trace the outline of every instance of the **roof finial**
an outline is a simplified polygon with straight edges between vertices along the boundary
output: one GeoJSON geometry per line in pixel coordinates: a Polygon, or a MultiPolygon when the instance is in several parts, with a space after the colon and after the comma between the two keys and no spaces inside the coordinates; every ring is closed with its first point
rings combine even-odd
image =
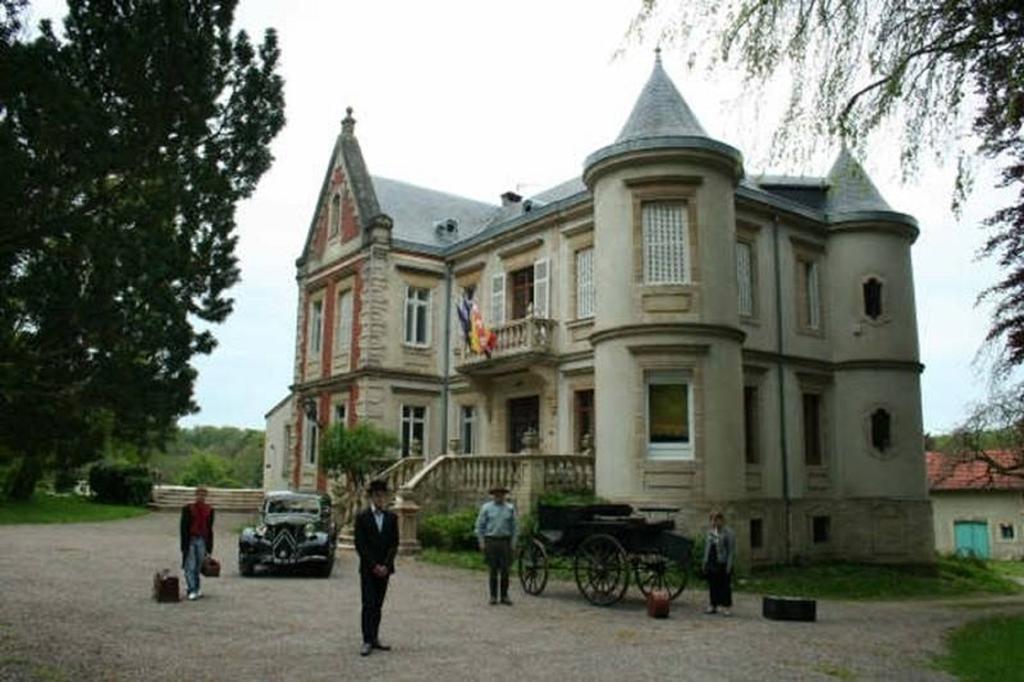
{"type": "Polygon", "coordinates": [[[355,119],[352,116],[353,108],[350,106],[346,108],[346,116],[342,121],[342,134],[352,136],[354,132],[355,119]]]}
{"type": "Polygon", "coordinates": [[[660,43],[655,49],[656,61],[656,65],[661,65],[661,52],[660,43]]]}

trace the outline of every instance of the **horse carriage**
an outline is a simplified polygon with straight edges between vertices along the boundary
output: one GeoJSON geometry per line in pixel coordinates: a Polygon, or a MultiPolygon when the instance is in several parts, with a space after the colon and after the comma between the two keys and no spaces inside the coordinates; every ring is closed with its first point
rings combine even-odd
{"type": "Polygon", "coordinates": [[[685,589],[689,576],[692,541],[676,531],[672,519],[652,521],[642,513],[673,512],[678,510],[662,508],[637,508],[624,504],[595,504],[591,505],[557,506],[539,505],[537,531],[527,540],[518,560],[519,578],[524,591],[531,595],[540,595],[548,582],[550,556],[571,557],[574,576],[579,592],[593,605],[609,606],[623,599],[632,576],[644,596],[655,590],[665,590],[673,601],[685,589]]]}

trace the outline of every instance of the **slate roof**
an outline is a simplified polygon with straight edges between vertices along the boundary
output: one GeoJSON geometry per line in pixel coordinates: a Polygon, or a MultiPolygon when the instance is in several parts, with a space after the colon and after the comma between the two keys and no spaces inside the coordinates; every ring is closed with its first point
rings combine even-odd
{"type": "Polygon", "coordinates": [[[686,136],[707,137],[707,134],[663,68],[659,50],[652,73],[638,98],[628,119],[617,138],[616,143],[647,138],[671,136],[686,136]]]}
{"type": "Polygon", "coordinates": [[[878,191],[863,168],[850,153],[844,144],[827,177],[829,188],[827,193],[825,211],[829,214],[838,214],[871,211],[881,211],[892,212],[891,208],[878,191]]]}
{"type": "MultiPolygon", "coordinates": [[[[926,456],[929,491],[956,491],[979,490],[1007,491],[1024,490],[1024,469],[1020,469],[1022,476],[1011,476],[1003,474],[990,473],[985,463],[975,460],[963,461],[941,452],[927,452],[926,456]]],[[[1006,451],[994,451],[986,453],[1003,466],[1012,467],[1016,461],[1013,453],[1006,451]]]]}
{"type": "Polygon", "coordinates": [[[477,234],[487,226],[500,207],[460,196],[418,186],[404,182],[376,176],[371,177],[380,211],[393,219],[392,240],[430,246],[440,249],[477,234]],[[452,235],[437,229],[437,223],[451,219],[457,220],[457,231],[452,235]]]}

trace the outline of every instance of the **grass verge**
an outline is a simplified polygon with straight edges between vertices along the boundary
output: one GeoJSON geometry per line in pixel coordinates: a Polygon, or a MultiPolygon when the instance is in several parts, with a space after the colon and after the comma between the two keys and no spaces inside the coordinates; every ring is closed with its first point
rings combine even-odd
{"type": "Polygon", "coordinates": [[[95,522],[137,517],[149,513],[147,509],[139,507],[99,504],[83,497],[74,495],[62,496],[38,493],[29,500],[0,502],[0,525],[60,523],[95,522]]]}
{"type": "Polygon", "coordinates": [[[949,654],[936,660],[936,666],[965,682],[997,680],[1024,680],[1024,649],[1020,646],[1024,639],[1024,616],[1002,616],[972,622],[953,631],[948,638],[949,654]]]}
{"type": "Polygon", "coordinates": [[[800,567],[782,566],[756,570],[752,575],[742,579],[737,586],[741,591],[769,594],[779,594],[809,598],[865,600],[888,600],[949,597],[977,594],[1014,594],[1022,591],[1022,586],[1011,579],[993,565],[982,561],[947,557],[939,559],[935,564],[917,565],[871,565],[837,562],[815,564],[800,567]]]}
{"type": "MultiPolygon", "coordinates": [[[[953,597],[975,594],[1013,594],[1024,591],[1024,587],[1007,577],[1000,561],[988,563],[967,559],[944,558],[932,565],[870,565],[834,562],[800,566],[781,566],[756,570],[752,575],[738,578],[734,587],[739,591],[758,594],[777,594],[810,598],[854,600],[890,600],[953,597]]],[[[425,548],[419,557],[426,562],[449,567],[486,571],[482,553],[425,548]]],[[[551,579],[573,580],[572,559],[558,557],[552,559],[549,565],[551,579]]],[[[704,583],[691,575],[687,590],[706,590],[704,583]]]]}

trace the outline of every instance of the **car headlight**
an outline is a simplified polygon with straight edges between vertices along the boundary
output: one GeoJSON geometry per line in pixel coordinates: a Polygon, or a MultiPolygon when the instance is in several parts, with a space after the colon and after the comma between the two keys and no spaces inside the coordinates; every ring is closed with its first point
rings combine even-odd
{"type": "Polygon", "coordinates": [[[262,537],[266,534],[267,530],[267,525],[261,524],[256,527],[255,532],[256,536],[262,537]]]}
{"type": "Polygon", "coordinates": [[[316,535],[316,526],[312,523],[307,523],[305,526],[304,531],[307,538],[310,538],[316,535]]]}

